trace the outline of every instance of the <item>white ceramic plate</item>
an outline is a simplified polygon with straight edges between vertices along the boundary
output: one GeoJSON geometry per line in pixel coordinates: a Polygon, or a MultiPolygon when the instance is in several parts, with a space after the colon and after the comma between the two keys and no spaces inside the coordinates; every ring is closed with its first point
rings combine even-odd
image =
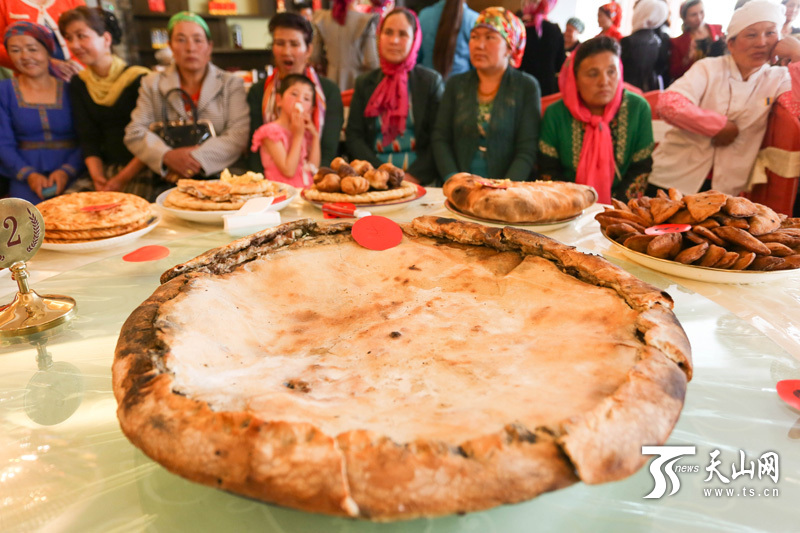
{"type": "Polygon", "coordinates": [[[632,261],[656,271],[666,274],[702,282],[730,284],[744,284],[768,282],[796,276],[800,276],[800,269],[776,271],[756,271],[740,270],[736,271],[691,265],[687,265],[669,260],[656,258],[627,248],[606,236],[603,231],[603,236],[624,255],[632,261]]]}
{"type": "Polygon", "coordinates": [[[567,219],[545,223],[505,223],[490,219],[486,219],[463,213],[450,203],[449,199],[445,199],[444,205],[448,210],[459,218],[473,222],[478,222],[484,225],[495,227],[517,227],[536,232],[543,233],[549,231],[553,231],[565,227],[582,216],[583,212],[567,219]]]}
{"type": "MultiPolygon", "coordinates": [[[[427,192],[423,186],[417,185],[417,192],[412,196],[404,198],[394,201],[376,204],[354,204],[358,209],[362,209],[368,211],[374,215],[395,211],[406,207],[425,196],[427,192]]],[[[322,209],[322,205],[329,202],[323,202],[308,200],[305,196],[305,188],[301,193],[301,197],[307,202],[319,209],[322,209]]]]}
{"type": "MultiPolygon", "coordinates": [[[[190,221],[209,224],[223,224],[223,215],[231,214],[235,214],[237,210],[199,211],[179,209],[163,206],[166,196],[176,188],[172,188],[162,193],[157,197],[156,202],[157,206],[162,210],[179,218],[190,221]]],[[[279,194],[286,194],[285,200],[272,204],[268,209],[278,211],[289,205],[298,193],[298,189],[287,184],[281,184],[281,190],[279,194]]]]}
{"type": "Polygon", "coordinates": [[[64,252],[90,252],[122,245],[133,241],[155,229],[161,220],[161,216],[155,213],[146,227],[133,232],[113,237],[91,241],[75,243],[50,243],[44,242],[41,247],[43,249],[64,252]]]}

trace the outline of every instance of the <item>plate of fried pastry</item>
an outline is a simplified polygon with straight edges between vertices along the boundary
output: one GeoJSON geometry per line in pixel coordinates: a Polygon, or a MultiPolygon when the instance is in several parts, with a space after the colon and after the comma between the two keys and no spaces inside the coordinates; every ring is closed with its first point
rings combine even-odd
{"type": "Polygon", "coordinates": [[[135,240],[155,228],[160,220],[158,215],[153,214],[150,204],[145,199],[135,195],[119,192],[99,191],[65,194],[40,203],[36,206],[42,214],[45,224],[45,234],[42,248],[57,251],[89,251],[116,246],[135,240]]]}
{"type": "Polygon", "coordinates": [[[263,174],[249,171],[241,175],[234,175],[226,168],[221,174],[219,180],[200,180],[184,179],[178,180],[176,187],[163,192],[157,198],[156,203],[162,210],[185,220],[204,223],[222,223],[223,215],[231,214],[242,207],[249,199],[272,196],[274,200],[269,209],[278,211],[287,206],[298,193],[297,189],[289,185],[265,179],[263,174]]]}
{"type": "Polygon", "coordinates": [[[768,207],[741,197],[735,197],[713,190],[685,196],[674,188],[667,193],[661,190],[655,198],[646,197],[630,200],[627,204],[614,199],[614,206],[595,216],[601,226],[603,235],[627,258],[659,272],[698,281],[721,283],[756,283],[800,275],[800,219],[780,215],[768,207]]]}
{"type": "Polygon", "coordinates": [[[364,160],[354,160],[348,163],[342,157],[338,157],[331,162],[331,167],[321,167],[314,177],[314,185],[302,191],[301,197],[316,207],[321,208],[326,203],[351,203],[369,210],[374,214],[393,210],[404,207],[409,203],[419,199],[426,194],[426,188],[404,180],[404,171],[388,162],[376,168],[369,162],[364,160]]]}

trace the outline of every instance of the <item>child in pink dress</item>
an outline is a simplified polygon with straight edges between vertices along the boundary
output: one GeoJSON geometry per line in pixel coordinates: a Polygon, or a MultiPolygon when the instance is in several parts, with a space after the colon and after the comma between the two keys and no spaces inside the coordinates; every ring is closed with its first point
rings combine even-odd
{"type": "Polygon", "coordinates": [[[260,127],[254,133],[251,150],[255,152],[259,149],[266,179],[285,183],[300,188],[312,186],[312,177],[316,170],[307,167],[316,168],[320,162],[320,149],[319,134],[312,121],[311,116],[315,100],[315,88],[313,82],[304,75],[290,74],[281,80],[280,92],[277,96],[276,106],[280,111],[278,119],[260,127]]]}

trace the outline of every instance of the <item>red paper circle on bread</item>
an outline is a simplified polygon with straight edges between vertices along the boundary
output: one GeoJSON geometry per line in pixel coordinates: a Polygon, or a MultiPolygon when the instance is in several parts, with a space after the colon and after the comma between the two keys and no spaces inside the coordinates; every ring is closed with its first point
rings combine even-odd
{"type": "Polygon", "coordinates": [[[800,410],[800,380],[782,380],[777,383],[777,391],[781,399],[796,409],[800,410]]]}
{"type": "Polygon", "coordinates": [[[117,203],[104,204],[92,205],[81,207],[80,210],[84,212],[93,212],[105,210],[115,208],[121,205],[121,202],[115,202],[117,203]]]}
{"type": "Polygon", "coordinates": [[[658,235],[670,233],[680,233],[685,232],[691,230],[691,225],[687,224],[659,224],[661,225],[656,225],[646,228],[645,233],[648,235],[658,235]]]}
{"type": "Polygon", "coordinates": [[[166,257],[170,254],[170,250],[164,246],[156,245],[149,245],[137,249],[123,256],[123,260],[127,262],[140,262],[155,261],[166,257]]]}
{"type": "Polygon", "coordinates": [[[356,242],[367,249],[380,251],[389,249],[398,245],[402,240],[403,235],[402,230],[397,223],[385,217],[379,216],[367,216],[356,221],[353,226],[351,232],[353,237],[356,242]]]}

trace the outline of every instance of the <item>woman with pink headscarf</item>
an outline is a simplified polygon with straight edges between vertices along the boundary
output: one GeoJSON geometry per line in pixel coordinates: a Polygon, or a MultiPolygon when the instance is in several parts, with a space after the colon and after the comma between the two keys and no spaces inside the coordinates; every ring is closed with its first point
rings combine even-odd
{"type": "Polygon", "coordinates": [[[581,44],[565,63],[559,77],[562,99],[548,107],[543,118],[539,146],[539,175],[543,179],[575,182],[595,187],[601,203],[611,203],[611,197],[624,201],[638,196],[646,190],[648,175],[652,167],[653,137],[650,107],[644,98],[624,89],[619,44],[611,38],[600,35],[581,44]]]}
{"type": "Polygon", "coordinates": [[[404,170],[406,180],[422,184],[434,184],[438,182],[438,174],[430,147],[431,132],[444,87],[441,76],[436,72],[415,63],[422,38],[417,18],[409,9],[397,8],[388,13],[381,22],[378,33],[378,47],[381,67],[356,79],[346,131],[346,147],[351,158],[369,161],[375,167],[388,162],[404,170]]]}
{"type": "Polygon", "coordinates": [[[313,16],[313,23],[316,28],[313,37],[311,63],[315,65],[327,64],[325,76],[335,82],[342,92],[353,88],[357,77],[378,67],[379,61],[376,45],[376,24],[379,17],[373,14],[363,13],[355,9],[354,0],[333,0],[332,9],[316,11],[313,16]]]}
{"type": "Polygon", "coordinates": [[[520,69],[534,76],[540,84],[542,97],[558,92],[557,74],[561,68],[566,57],[563,34],[557,24],[550,22],[546,18],[548,14],[556,4],[556,0],[522,0],[522,19],[526,27],[526,45],[520,69]]]}

